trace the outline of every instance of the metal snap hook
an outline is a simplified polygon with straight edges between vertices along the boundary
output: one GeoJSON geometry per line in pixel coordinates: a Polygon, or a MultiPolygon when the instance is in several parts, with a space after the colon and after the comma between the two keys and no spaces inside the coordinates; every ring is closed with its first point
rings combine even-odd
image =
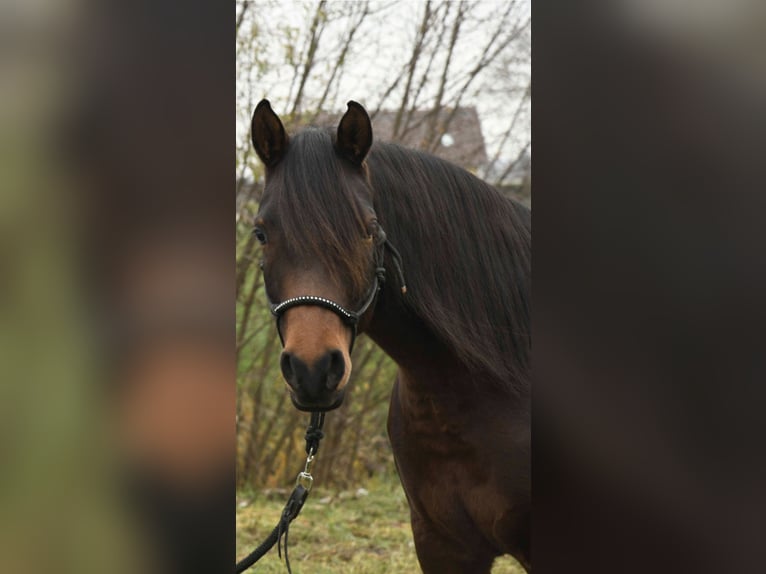
{"type": "Polygon", "coordinates": [[[308,491],[310,491],[313,484],[313,477],[311,474],[311,467],[315,458],[313,447],[310,451],[305,463],[304,471],[299,473],[296,479],[296,486],[300,485],[304,487],[308,491]]]}

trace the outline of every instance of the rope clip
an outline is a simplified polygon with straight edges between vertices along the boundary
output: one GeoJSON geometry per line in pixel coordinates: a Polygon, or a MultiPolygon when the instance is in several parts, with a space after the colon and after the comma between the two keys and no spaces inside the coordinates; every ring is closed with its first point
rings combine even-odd
{"type": "Polygon", "coordinates": [[[313,447],[308,454],[305,465],[304,470],[297,475],[296,482],[296,486],[300,485],[304,487],[306,491],[310,491],[313,485],[313,477],[311,474],[311,467],[315,458],[313,447]]]}

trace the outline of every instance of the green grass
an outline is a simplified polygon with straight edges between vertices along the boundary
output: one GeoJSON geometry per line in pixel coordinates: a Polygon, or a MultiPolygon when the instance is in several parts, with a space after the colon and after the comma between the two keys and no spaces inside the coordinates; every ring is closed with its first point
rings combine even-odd
{"type": "MultiPolygon", "coordinates": [[[[313,489],[300,515],[292,524],[290,530],[290,560],[294,574],[308,573],[317,574],[379,574],[420,572],[412,539],[407,502],[400,486],[396,484],[374,482],[367,485],[367,495],[359,491],[340,492],[325,490],[319,487],[313,489]]],[[[243,558],[268,535],[276,524],[289,492],[285,491],[254,496],[241,493],[237,498],[237,558],[243,558]]],[[[253,571],[261,573],[285,573],[286,569],[275,548],[258,562],[253,571]]],[[[496,561],[492,572],[496,574],[524,574],[522,570],[511,557],[501,557],[496,561]]]]}

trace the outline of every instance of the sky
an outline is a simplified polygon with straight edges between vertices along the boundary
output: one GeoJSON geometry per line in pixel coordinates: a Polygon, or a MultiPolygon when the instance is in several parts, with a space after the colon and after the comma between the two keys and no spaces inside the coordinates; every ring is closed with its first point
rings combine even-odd
{"type": "MultiPolygon", "coordinates": [[[[377,105],[382,89],[408,62],[412,43],[424,3],[420,1],[380,1],[373,4],[378,13],[364,22],[357,32],[337,92],[331,93],[329,111],[342,111],[350,98],[373,110],[377,105]]],[[[273,4],[259,3],[258,13],[253,15],[259,26],[260,46],[248,45],[240,47],[238,54],[238,99],[237,136],[240,142],[246,142],[251,108],[263,97],[268,97],[278,114],[287,112],[285,106],[295,72],[289,65],[271,66],[267,73],[246,75],[247,66],[243,64],[253,57],[271,63],[284,62],[287,29],[299,34],[308,28],[316,3],[277,2],[273,4]]],[[[531,34],[526,34],[513,51],[521,62],[509,63],[473,86],[461,105],[476,105],[479,114],[490,158],[497,147],[496,143],[508,127],[531,76],[531,34]],[[495,72],[507,76],[494,81],[495,72]]],[[[467,20],[461,31],[461,39],[456,48],[450,70],[468,70],[474,65],[493,30],[497,17],[508,7],[508,2],[482,0],[472,4],[477,17],[487,20],[482,24],[467,20]]],[[[526,104],[517,121],[514,136],[506,142],[501,155],[509,160],[515,158],[523,147],[530,143],[530,104],[526,104]]],[[[343,41],[348,33],[348,20],[329,24],[322,38],[323,47],[334,46],[343,41]]],[[[518,0],[515,8],[519,22],[531,17],[530,0],[518,0]]],[[[306,87],[307,95],[316,97],[325,87],[323,83],[310,80],[306,87]]],[[[334,60],[319,63],[316,75],[326,76],[334,60]]],[[[383,105],[392,109],[399,101],[395,96],[383,105]]],[[[339,2],[330,2],[330,11],[339,6],[339,2]]],[[[249,32],[243,28],[243,36],[249,32]]]]}

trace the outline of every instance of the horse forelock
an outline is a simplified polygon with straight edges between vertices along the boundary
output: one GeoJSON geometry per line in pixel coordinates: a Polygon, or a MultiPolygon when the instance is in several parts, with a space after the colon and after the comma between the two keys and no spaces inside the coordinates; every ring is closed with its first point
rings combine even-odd
{"type": "Polygon", "coordinates": [[[335,154],[330,131],[314,128],[308,128],[293,137],[283,160],[269,175],[262,205],[266,206],[271,218],[277,222],[292,260],[319,262],[331,280],[344,289],[350,303],[356,301],[366,293],[371,279],[371,259],[365,241],[367,217],[362,204],[364,191],[364,175],[335,154]]]}

